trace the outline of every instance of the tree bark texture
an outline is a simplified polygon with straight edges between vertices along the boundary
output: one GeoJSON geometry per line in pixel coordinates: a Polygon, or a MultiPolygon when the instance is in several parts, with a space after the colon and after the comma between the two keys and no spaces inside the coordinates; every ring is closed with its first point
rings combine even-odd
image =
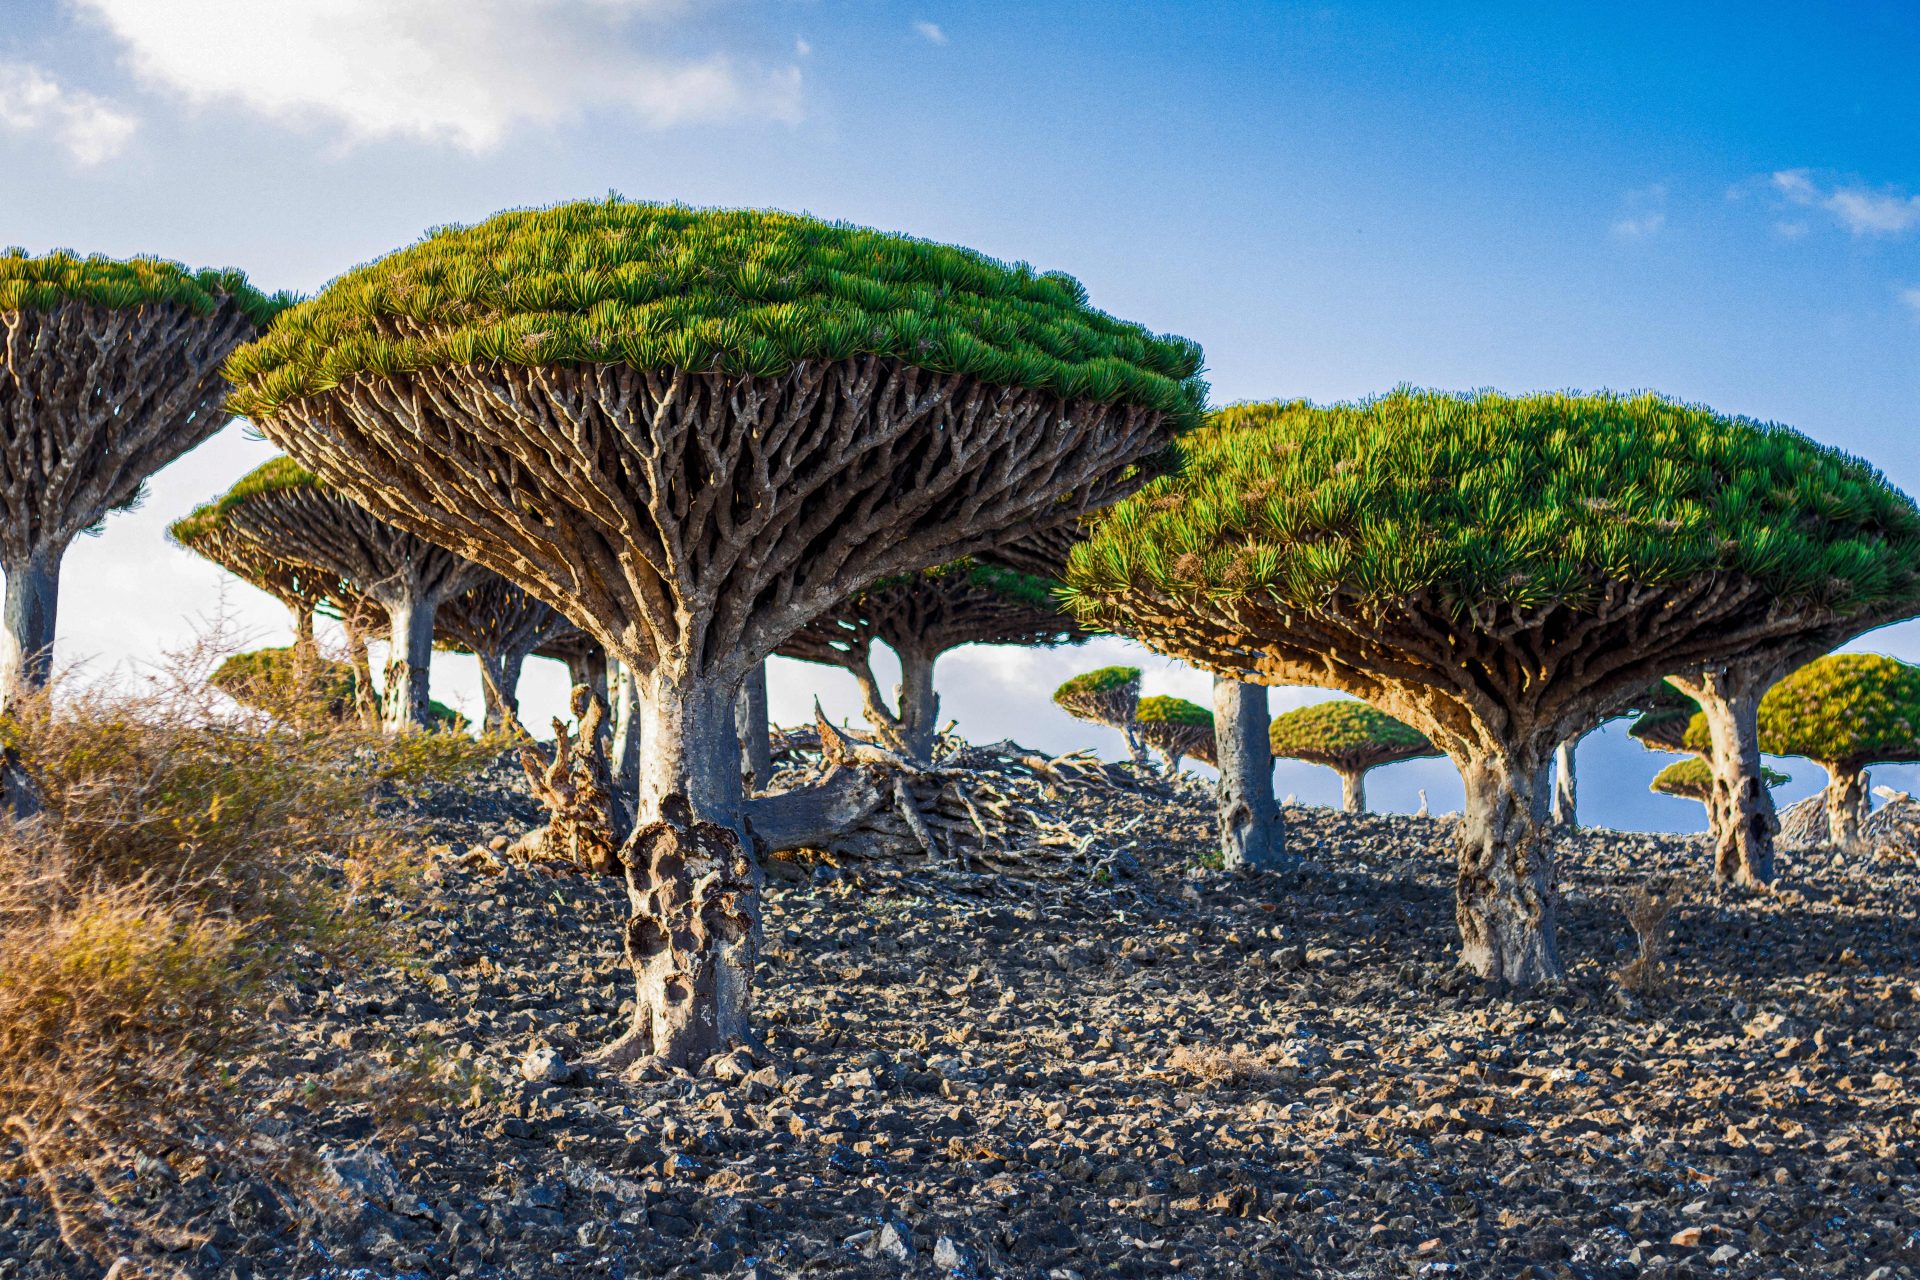
{"type": "Polygon", "coordinates": [[[656,680],[641,692],[642,736],[647,745],[638,774],[638,824],[622,853],[631,910],[625,933],[625,952],[636,983],[636,1022],[600,1059],[616,1069],[649,1054],[672,1066],[690,1067],[750,1037],[751,980],[760,946],[759,869],[747,849],[733,690],[715,682],[678,683],[656,680]]]}
{"type": "Polygon", "coordinates": [[[764,661],[750,669],[743,681],[737,703],[737,717],[745,783],[749,791],[766,789],[773,772],[766,665],[764,661]]]}
{"type": "Polygon", "coordinates": [[[1854,855],[1864,850],[1862,827],[1870,811],[1868,775],[1864,768],[1854,764],[1821,762],[1830,779],[1825,791],[1828,825],[1828,841],[1835,850],[1854,855]]]}
{"type": "Polygon", "coordinates": [[[476,652],[481,674],[483,701],[483,732],[489,735],[517,733],[521,728],[518,691],[526,655],[520,651],[476,652]]]}
{"type": "Polygon", "coordinates": [[[384,674],[382,700],[383,726],[389,734],[424,729],[431,726],[429,679],[433,646],[434,615],[437,601],[431,596],[417,596],[410,593],[398,593],[388,602],[389,632],[389,654],[384,674]]]}
{"type": "Polygon", "coordinates": [[[440,646],[473,654],[480,662],[485,705],[484,726],[486,733],[515,732],[520,728],[517,690],[526,657],[552,644],[585,643],[581,631],[560,613],[495,574],[482,571],[482,579],[469,588],[442,601],[435,614],[435,635],[440,646]]]}
{"type": "Polygon", "coordinates": [[[1274,796],[1269,731],[1268,693],[1265,687],[1216,677],[1212,688],[1218,762],[1217,811],[1222,863],[1227,870],[1273,870],[1287,863],[1284,824],[1274,796]]]}
{"type": "Polygon", "coordinates": [[[1554,777],[1550,820],[1555,827],[1571,830],[1577,829],[1577,782],[1576,765],[1577,737],[1560,741],[1556,748],[1554,758],[1554,777]]]}
{"type": "Polygon", "coordinates": [[[1365,770],[1353,769],[1340,770],[1343,811],[1350,813],[1360,813],[1367,811],[1367,801],[1365,787],[1365,770]]]}
{"type": "Polygon", "coordinates": [[[1457,918],[1462,939],[1461,963],[1485,979],[1523,986],[1564,977],[1564,968],[1557,947],[1555,919],[1554,847],[1544,828],[1549,816],[1549,801],[1540,784],[1548,748],[1466,761],[1460,765],[1467,801],[1458,834],[1457,918]]]}
{"type": "Polygon", "coordinates": [[[40,549],[18,558],[9,556],[0,566],[4,576],[4,635],[0,635],[0,713],[18,692],[31,692],[44,688],[51,677],[58,595],[58,584],[63,548],[40,549]]]}
{"type": "Polygon", "coordinates": [[[1775,841],[1780,826],[1771,792],[1764,784],[1758,732],[1758,704],[1778,672],[1754,663],[1734,663],[1690,677],[1674,677],[1671,682],[1699,704],[1709,729],[1710,747],[1707,757],[1713,783],[1707,802],[1714,861],[1713,878],[1718,885],[1757,889],[1771,883],[1775,875],[1775,841]]]}

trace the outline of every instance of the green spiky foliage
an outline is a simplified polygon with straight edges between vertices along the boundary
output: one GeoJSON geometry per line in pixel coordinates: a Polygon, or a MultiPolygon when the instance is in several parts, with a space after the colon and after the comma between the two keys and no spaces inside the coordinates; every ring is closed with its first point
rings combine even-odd
{"type": "Polygon", "coordinates": [[[1053,694],[1054,701],[1071,712],[1070,702],[1089,695],[1109,695],[1131,687],[1137,692],[1142,675],[1140,668],[1127,666],[1108,666],[1077,675],[1062,683],[1053,694]]]}
{"type": "Polygon", "coordinates": [[[1298,401],[1234,406],[1181,439],[1179,473],[1158,478],[1099,518],[1069,559],[1070,602],[1086,623],[1137,637],[1152,647],[1232,678],[1338,688],[1412,724],[1458,763],[1468,784],[1457,901],[1466,963],[1485,976],[1524,984],[1564,973],[1553,936],[1552,849],[1536,824],[1534,795],[1556,745],[1579,737],[1667,675],[1698,670],[1775,640],[1920,597],[1920,511],[1868,465],[1796,433],[1650,395],[1457,395],[1404,389],[1365,403],[1319,408],[1298,401]]]}
{"type": "Polygon", "coordinates": [[[1700,710],[1698,703],[1663,679],[1635,709],[1637,714],[1627,733],[1649,750],[1677,753],[1692,751],[1685,741],[1689,725],[1700,710]]]}
{"type": "Polygon", "coordinates": [[[1170,769],[1177,769],[1181,759],[1189,755],[1210,765],[1216,763],[1214,720],[1211,711],[1186,700],[1164,694],[1140,699],[1134,721],[1135,730],[1146,745],[1162,753],[1170,769]]]}
{"type": "MultiPolygon", "coordinates": [[[[215,563],[298,612],[323,609],[338,614],[345,589],[337,574],[276,555],[229,520],[230,513],[244,502],[247,492],[258,493],[263,487],[257,471],[244,478],[236,489],[219,499],[201,505],[168,526],[168,540],[215,563]],[[250,486],[246,492],[239,492],[240,486],[250,486]]],[[[277,475],[301,470],[283,457],[265,465],[277,475]]]]}
{"type": "Polygon", "coordinates": [[[356,690],[354,673],[347,664],[308,656],[303,689],[299,658],[292,647],[277,647],[250,651],[226,657],[209,678],[209,683],[244,706],[279,716],[315,710],[343,724],[353,716],[356,690]]]}
{"type": "Polygon", "coordinates": [[[33,257],[17,246],[0,253],[0,311],[49,310],[72,301],[117,310],[157,304],[174,304],[200,315],[208,315],[230,298],[253,323],[264,326],[295,301],[290,293],[263,294],[238,270],[190,269],[176,262],[149,257],[121,260],[95,255],[84,257],[61,251],[33,257]]]}
{"type": "Polygon", "coordinates": [[[962,248],[777,211],[704,209],[612,199],[505,213],[472,227],[445,226],[418,243],[350,272],[282,317],[269,335],[231,360],[235,411],[253,418],[364,373],[387,377],[448,364],[616,364],[774,376],[801,361],[883,355],[938,372],[965,373],[995,384],[1047,390],[1069,399],[1132,400],[1192,421],[1205,401],[1198,347],[1098,312],[1072,277],[1001,262],[962,248]]]}
{"type": "MultiPolygon", "coordinates": [[[[1760,703],[1761,748],[1772,755],[1805,757],[1828,768],[1854,772],[1873,764],[1920,761],[1920,668],[1878,654],[1832,654],[1807,664],[1772,687],[1760,703]]],[[[1692,750],[1705,740],[1705,720],[1689,728],[1687,743],[1692,750]]]]}
{"type": "Polygon", "coordinates": [[[1386,764],[1441,754],[1426,737],[1405,723],[1365,703],[1353,700],[1335,700],[1308,705],[1275,717],[1270,724],[1270,748],[1275,757],[1301,760],[1342,770],[1363,771],[1386,764]]]}
{"type": "MultiPolygon", "coordinates": [[[[1710,802],[1713,778],[1710,764],[1702,758],[1693,757],[1674,762],[1660,771],[1650,783],[1649,789],[1655,793],[1666,794],[1705,803],[1710,802]]],[[[1764,766],[1761,771],[1761,780],[1770,790],[1791,781],[1791,777],[1764,766]]]]}

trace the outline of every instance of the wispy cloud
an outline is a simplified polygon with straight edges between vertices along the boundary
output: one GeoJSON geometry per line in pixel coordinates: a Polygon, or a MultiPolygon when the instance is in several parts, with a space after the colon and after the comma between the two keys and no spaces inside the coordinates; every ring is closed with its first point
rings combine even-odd
{"type": "Polygon", "coordinates": [[[742,117],[794,121],[802,111],[799,67],[746,67],[722,51],[683,56],[661,53],[692,6],[689,0],[279,0],[168,0],[68,0],[120,41],[132,70],[146,83],[198,104],[233,103],[267,117],[330,126],[349,143],[398,137],[451,144],[478,152],[495,146],[520,125],[565,123],[592,109],[621,110],[654,127],[742,117]]]}
{"type": "Polygon", "coordinates": [[[99,165],[121,153],[137,131],[138,119],[107,99],[66,87],[41,68],[26,63],[0,62],[0,131],[19,135],[49,137],[82,166],[99,165]]]}
{"type": "Polygon", "coordinates": [[[1610,224],[1610,232],[1616,239],[1631,240],[1643,240],[1658,234],[1664,227],[1666,221],[1667,189],[1663,183],[1627,192],[1623,198],[1624,213],[1610,224]]]}
{"type": "Polygon", "coordinates": [[[1896,236],[1920,228],[1920,197],[1890,186],[1875,189],[1861,184],[1825,184],[1809,169],[1791,169],[1774,172],[1769,178],[1772,190],[1791,205],[1824,211],[1855,236],[1896,236]]]}
{"type": "Polygon", "coordinates": [[[912,24],[914,31],[927,41],[935,45],[943,46],[949,44],[949,39],[940,26],[932,21],[918,20],[912,24]]]}

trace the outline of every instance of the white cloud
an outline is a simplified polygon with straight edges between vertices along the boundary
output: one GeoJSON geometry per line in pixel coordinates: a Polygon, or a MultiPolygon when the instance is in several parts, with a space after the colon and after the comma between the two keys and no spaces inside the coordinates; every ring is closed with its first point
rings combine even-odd
{"type": "Polygon", "coordinates": [[[1667,189],[1664,184],[1655,184],[1647,187],[1627,192],[1624,198],[1626,212],[1610,224],[1610,233],[1618,239],[1637,240],[1650,238],[1662,230],[1666,220],[1667,189]]]}
{"type": "Polygon", "coordinates": [[[801,109],[798,67],[748,68],[721,52],[683,56],[661,52],[694,0],[250,0],[68,0],[123,43],[128,64],[143,81],[197,103],[232,102],[271,118],[332,125],[350,142],[397,137],[451,143],[477,152],[495,146],[517,125],[562,123],[596,107],[624,110],[653,126],[736,118],[797,119],[801,109]]]}
{"type": "Polygon", "coordinates": [[[948,37],[939,25],[930,21],[920,20],[912,24],[915,32],[932,44],[943,46],[949,43],[948,37]]]}
{"type": "Polygon", "coordinates": [[[0,62],[0,132],[51,137],[79,164],[89,166],[103,163],[121,152],[138,129],[138,120],[110,101],[85,92],[66,88],[43,69],[24,63],[0,62]]]}
{"type": "Polygon", "coordinates": [[[1771,176],[1772,190],[1793,205],[1824,210],[1854,235],[1898,235],[1920,227],[1920,195],[1910,195],[1890,187],[1875,190],[1861,185],[1824,187],[1809,169],[1775,171],[1771,176]]]}

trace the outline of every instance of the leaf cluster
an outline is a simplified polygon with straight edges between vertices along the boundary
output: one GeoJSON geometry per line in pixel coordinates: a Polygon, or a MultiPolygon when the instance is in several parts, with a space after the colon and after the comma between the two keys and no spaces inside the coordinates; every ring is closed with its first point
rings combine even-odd
{"type": "Polygon", "coordinates": [[[1300,401],[1237,405],[1217,412],[1179,442],[1180,467],[1107,512],[1071,556],[1067,576],[1075,609],[1097,617],[1100,600],[1132,588],[1174,600],[1267,598],[1301,610],[1322,607],[1335,597],[1352,610],[1382,609],[1424,591],[1461,613],[1479,606],[1587,605],[1613,583],[1660,587],[1716,574],[1742,575],[1783,601],[1847,611],[1920,596],[1920,510],[1866,463],[1793,432],[1648,394],[1452,394],[1404,388],[1374,400],[1321,408],[1300,401]]]}
{"type": "MultiPolygon", "coordinates": [[[[1696,756],[1677,761],[1661,770],[1650,783],[1650,791],[1705,802],[1711,797],[1713,779],[1711,765],[1704,759],[1696,756]]],[[[1763,782],[1770,790],[1792,780],[1790,776],[1763,766],[1761,772],[1763,782]]]]}
{"type": "MultiPolygon", "coordinates": [[[[1820,657],[1777,683],[1762,699],[1759,710],[1760,746],[1767,754],[1802,757],[1851,771],[1870,764],[1920,761],[1920,668],[1882,655],[1849,653],[1820,657]]],[[[1705,738],[1705,717],[1698,717],[1688,731],[1688,745],[1705,738]]]]}
{"type": "Polygon", "coordinates": [[[266,337],[235,353],[228,365],[236,412],[256,418],[363,374],[384,379],[451,364],[615,364],[772,377],[800,362],[880,355],[939,372],[967,374],[988,383],[1049,391],[1069,400],[1132,401],[1163,411],[1182,423],[1196,422],[1206,399],[1198,345],[1113,318],[1089,305],[1083,287],[1071,277],[1001,262],[967,249],[778,211],[705,209],[613,199],[502,213],[473,226],[450,226],[343,276],[283,316],[266,337]]]}
{"type": "Polygon", "coordinates": [[[1142,675],[1140,668],[1127,666],[1108,666],[1075,675],[1060,685],[1053,694],[1053,701],[1063,705],[1068,701],[1079,697],[1117,692],[1131,685],[1137,687],[1142,675]]]}
{"type": "Polygon", "coordinates": [[[1317,763],[1363,759],[1379,763],[1439,754],[1424,735],[1392,716],[1358,700],[1340,699],[1311,704],[1272,718],[1269,734],[1271,751],[1275,757],[1306,760],[1317,763]]]}
{"type": "Polygon", "coordinates": [[[157,304],[174,304],[203,317],[230,300],[256,324],[263,327],[296,301],[291,293],[262,294],[239,270],[190,269],[178,263],[148,256],[122,260],[96,255],[82,257],[62,250],[36,257],[17,247],[0,251],[0,312],[50,310],[70,301],[113,309],[128,309],[157,304]]]}
{"type": "Polygon", "coordinates": [[[1205,708],[1181,698],[1163,695],[1141,698],[1134,718],[1141,724],[1164,724],[1212,728],[1214,721],[1212,713],[1205,708]]]}

